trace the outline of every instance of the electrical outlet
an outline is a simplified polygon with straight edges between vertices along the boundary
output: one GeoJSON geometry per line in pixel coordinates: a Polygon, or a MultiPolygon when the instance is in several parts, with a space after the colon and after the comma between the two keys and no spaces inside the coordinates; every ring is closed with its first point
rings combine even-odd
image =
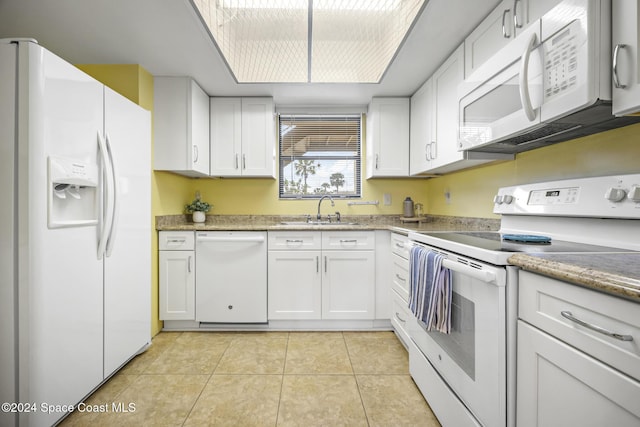
{"type": "Polygon", "coordinates": [[[392,203],[392,198],[390,193],[384,193],[383,196],[383,204],[387,206],[390,206],[392,203]]]}

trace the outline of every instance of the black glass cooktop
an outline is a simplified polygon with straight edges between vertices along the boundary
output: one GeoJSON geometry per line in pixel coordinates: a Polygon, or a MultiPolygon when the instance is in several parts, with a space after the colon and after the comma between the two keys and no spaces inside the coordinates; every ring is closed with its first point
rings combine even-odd
{"type": "Polygon", "coordinates": [[[553,239],[547,242],[530,242],[510,241],[503,239],[503,234],[498,232],[435,232],[431,233],[420,233],[428,236],[490,251],[509,252],[552,253],[585,253],[628,252],[627,250],[617,248],[571,242],[553,239]]]}

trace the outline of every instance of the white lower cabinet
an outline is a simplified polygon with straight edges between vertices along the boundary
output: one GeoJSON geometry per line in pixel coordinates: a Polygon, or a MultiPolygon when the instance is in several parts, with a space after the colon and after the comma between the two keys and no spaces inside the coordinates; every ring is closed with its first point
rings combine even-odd
{"type": "Polygon", "coordinates": [[[568,426],[597,427],[606,425],[620,427],[637,427],[640,423],[640,383],[593,358],[522,321],[518,321],[518,334],[517,425],[524,427],[531,426],[560,427],[568,426]]]}
{"type": "Polygon", "coordinates": [[[390,240],[391,274],[391,286],[393,299],[393,303],[391,317],[391,323],[397,335],[408,349],[410,338],[407,329],[407,323],[415,318],[408,307],[409,291],[409,242],[407,236],[397,233],[391,233],[390,240]]]}
{"type": "Polygon", "coordinates": [[[564,282],[521,270],[519,274],[519,313],[517,343],[517,427],[540,426],[579,426],[583,427],[610,426],[640,426],[640,350],[636,342],[640,339],[640,304],[628,301],[564,282]],[[608,335],[607,330],[618,335],[608,335]]]}
{"type": "Polygon", "coordinates": [[[159,236],[159,318],[163,320],[195,320],[195,265],[194,232],[171,232],[160,231],[159,236]]]}
{"type": "Polygon", "coordinates": [[[268,279],[268,320],[375,319],[375,233],[366,231],[344,232],[323,232],[309,231],[295,232],[269,232],[268,279]]]}
{"type": "Polygon", "coordinates": [[[268,260],[268,317],[275,320],[302,319],[321,319],[321,276],[319,267],[321,252],[312,250],[284,251],[269,251],[268,260]]]}
{"type": "Polygon", "coordinates": [[[322,285],[322,319],[373,319],[375,303],[375,279],[374,274],[375,264],[374,251],[323,251],[323,257],[324,263],[322,285]]]}

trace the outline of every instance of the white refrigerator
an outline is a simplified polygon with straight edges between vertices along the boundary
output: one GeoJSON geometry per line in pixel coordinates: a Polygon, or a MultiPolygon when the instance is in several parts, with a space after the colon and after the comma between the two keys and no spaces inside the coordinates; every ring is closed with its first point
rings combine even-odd
{"type": "Polygon", "coordinates": [[[0,412],[0,425],[49,426],[67,414],[55,405],[76,405],[126,362],[149,345],[151,338],[151,254],[150,113],[124,98],[31,40],[0,40],[0,308],[0,402],[31,405],[0,412]]]}

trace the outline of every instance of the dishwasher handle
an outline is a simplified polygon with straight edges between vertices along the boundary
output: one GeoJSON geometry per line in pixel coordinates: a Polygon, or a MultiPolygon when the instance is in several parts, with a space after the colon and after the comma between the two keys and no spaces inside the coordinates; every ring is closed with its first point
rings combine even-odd
{"type": "Polygon", "coordinates": [[[256,243],[261,243],[265,241],[264,236],[197,236],[196,238],[197,242],[233,242],[256,243]]]}

